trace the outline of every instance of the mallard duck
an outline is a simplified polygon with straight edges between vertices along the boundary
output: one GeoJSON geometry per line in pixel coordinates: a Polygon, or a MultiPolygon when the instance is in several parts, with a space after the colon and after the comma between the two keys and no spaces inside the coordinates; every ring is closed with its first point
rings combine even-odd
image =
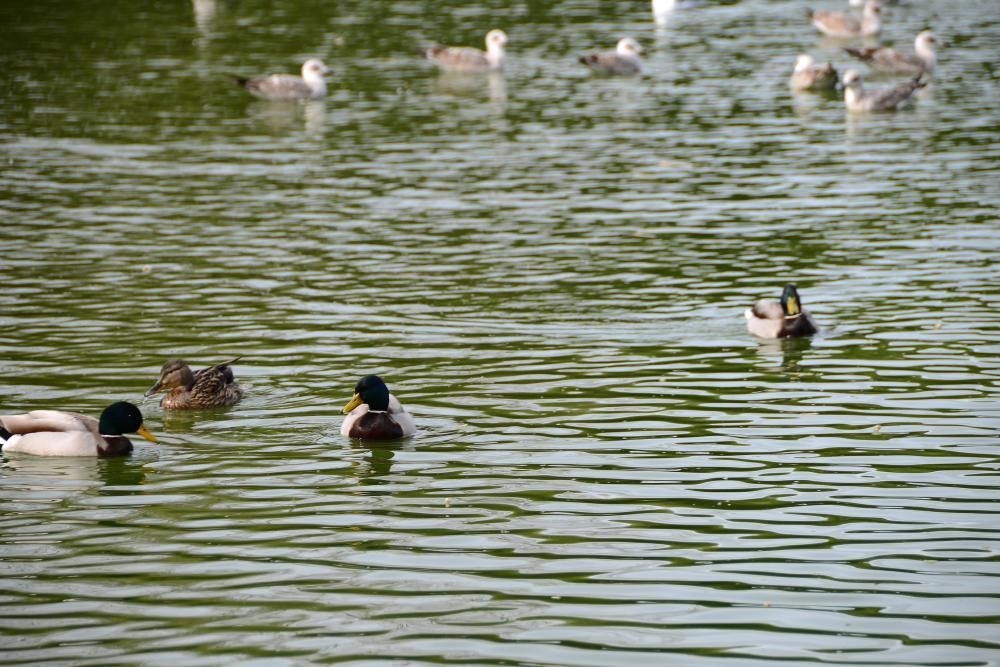
{"type": "Polygon", "coordinates": [[[790,88],[798,91],[811,90],[816,91],[823,90],[834,90],[838,82],[838,76],[833,64],[817,65],[814,58],[808,54],[800,54],[797,59],[795,67],[789,81],[790,88]]]}
{"type": "Polygon", "coordinates": [[[927,85],[920,74],[911,80],[874,90],[865,90],[860,72],[850,68],[844,73],[843,80],[845,106],[849,112],[858,113],[892,111],[896,111],[902,106],[910,102],[914,93],[927,85]]]}
{"type": "Polygon", "coordinates": [[[289,74],[272,74],[266,77],[252,78],[235,77],[236,83],[258,98],[273,100],[317,99],[327,96],[327,87],[324,76],[331,71],[320,59],[313,58],[308,60],[302,65],[301,76],[289,74]]]}
{"type": "Polygon", "coordinates": [[[853,15],[830,11],[815,11],[811,9],[806,9],[806,15],[817,30],[830,37],[843,38],[868,37],[877,35],[881,30],[881,22],[882,4],[877,0],[867,0],[864,6],[862,18],[860,19],[853,15]]]}
{"type": "Polygon", "coordinates": [[[473,47],[454,47],[434,44],[423,50],[424,56],[442,70],[457,72],[480,72],[497,71],[503,69],[505,58],[505,47],[508,41],[508,37],[504,31],[495,28],[486,34],[485,41],[487,50],[485,52],[473,47]]]}
{"type": "Polygon", "coordinates": [[[811,336],[819,331],[809,312],[803,308],[795,285],[786,284],[779,302],[761,299],[751,308],[744,311],[749,332],[763,338],[777,338],[811,336]]]}
{"type": "Polygon", "coordinates": [[[0,416],[0,448],[5,453],[17,452],[45,456],[88,456],[109,457],[129,454],[133,449],[131,441],[122,434],[135,433],[154,443],[157,439],[144,427],[142,414],[136,406],[127,402],[116,402],[104,409],[99,420],[82,414],[52,410],[36,410],[25,414],[0,416]]]}
{"type": "Polygon", "coordinates": [[[396,397],[392,395],[382,379],[375,375],[368,375],[358,380],[352,399],[343,407],[342,412],[346,415],[341,428],[342,435],[352,438],[371,440],[388,440],[402,438],[413,434],[416,430],[415,422],[396,397]]]}
{"type": "Polygon", "coordinates": [[[618,42],[615,50],[591,53],[579,57],[579,62],[585,65],[594,73],[613,75],[630,75],[639,74],[642,69],[642,61],[640,57],[642,50],[639,44],[633,38],[625,37],[618,42]]]}
{"type": "Polygon", "coordinates": [[[228,361],[212,366],[207,367],[193,373],[185,360],[173,358],[162,365],[158,381],[145,393],[146,398],[162,391],[169,390],[168,394],[162,398],[160,405],[168,409],[195,409],[221,407],[226,407],[234,404],[242,398],[243,391],[235,380],[232,369],[228,366],[235,363],[242,357],[237,357],[228,361]]]}
{"type": "Polygon", "coordinates": [[[933,70],[936,64],[936,51],[937,37],[929,30],[925,30],[917,35],[914,42],[915,50],[911,53],[886,47],[844,48],[845,52],[861,60],[874,70],[887,73],[918,75],[933,70]]]}

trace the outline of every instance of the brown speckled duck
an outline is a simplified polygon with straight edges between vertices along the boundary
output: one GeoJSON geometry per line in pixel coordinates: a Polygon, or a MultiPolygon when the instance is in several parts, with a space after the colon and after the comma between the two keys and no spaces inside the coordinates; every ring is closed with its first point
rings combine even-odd
{"type": "Polygon", "coordinates": [[[43,456],[87,456],[109,457],[129,454],[133,449],[132,442],[123,434],[135,433],[155,443],[155,437],[143,425],[143,416],[135,405],[125,402],[116,402],[104,409],[99,420],[83,414],[53,410],[36,410],[25,414],[0,416],[0,449],[4,454],[21,453],[43,456]]]}
{"type": "Polygon", "coordinates": [[[416,432],[416,424],[410,415],[396,398],[392,395],[382,379],[375,375],[369,375],[360,379],[356,385],[354,395],[341,411],[346,414],[341,430],[342,435],[353,438],[369,440],[390,440],[406,437],[416,432]]]}
{"type": "Polygon", "coordinates": [[[811,336],[819,331],[809,312],[802,307],[795,284],[786,284],[779,302],[762,299],[745,311],[748,329],[751,333],[763,338],[777,338],[811,336]]]}
{"type": "Polygon", "coordinates": [[[242,357],[237,357],[228,361],[192,372],[187,362],[181,359],[172,359],[163,364],[158,381],[144,395],[148,397],[162,391],[168,391],[161,401],[161,407],[168,409],[199,409],[231,406],[242,398],[243,392],[235,379],[230,365],[235,363],[242,357]]]}

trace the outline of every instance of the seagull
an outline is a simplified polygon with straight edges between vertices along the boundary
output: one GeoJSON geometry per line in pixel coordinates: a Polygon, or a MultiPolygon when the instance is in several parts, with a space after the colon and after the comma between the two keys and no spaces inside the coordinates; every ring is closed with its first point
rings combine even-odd
{"type": "Polygon", "coordinates": [[[918,34],[914,42],[915,50],[912,54],[885,47],[845,48],[846,52],[868,64],[872,69],[887,73],[912,74],[920,74],[933,70],[936,64],[936,56],[935,45],[939,42],[931,30],[925,30],[918,34]]]}
{"type": "Polygon", "coordinates": [[[789,81],[790,87],[794,90],[831,90],[836,87],[838,80],[838,75],[832,64],[818,65],[810,54],[800,54],[797,59],[795,67],[789,81]]]}
{"type": "Polygon", "coordinates": [[[818,31],[832,37],[867,37],[877,35],[881,29],[880,15],[882,11],[882,6],[879,0],[867,0],[864,6],[863,14],[861,19],[851,15],[837,12],[806,10],[806,14],[818,31]]]}
{"type": "Polygon", "coordinates": [[[313,58],[306,61],[302,67],[302,76],[287,74],[272,74],[266,77],[256,78],[248,78],[236,77],[236,83],[258,98],[273,100],[317,99],[325,96],[327,92],[327,87],[323,76],[331,71],[320,59],[313,58]]]}
{"type": "Polygon", "coordinates": [[[434,44],[423,50],[425,57],[443,70],[458,72],[485,72],[502,70],[505,60],[505,47],[509,39],[504,31],[495,29],[488,32],[485,38],[486,48],[485,52],[472,47],[451,47],[438,44],[434,44]]]}
{"type": "Polygon", "coordinates": [[[909,81],[872,91],[864,91],[861,74],[857,70],[849,69],[844,73],[842,82],[845,90],[845,106],[849,112],[863,112],[892,111],[896,110],[910,99],[915,91],[926,86],[926,82],[921,81],[921,74],[909,81]]]}
{"type": "Polygon", "coordinates": [[[618,42],[615,50],[591,53],[579,57],[579,62],[585,65],[594,72],[603,74],[618,75],[631,75],[640,73],[642,68],[642,62],[639,56],[642,50],[639,44],[632,37],[625,37],[618,42]]]}

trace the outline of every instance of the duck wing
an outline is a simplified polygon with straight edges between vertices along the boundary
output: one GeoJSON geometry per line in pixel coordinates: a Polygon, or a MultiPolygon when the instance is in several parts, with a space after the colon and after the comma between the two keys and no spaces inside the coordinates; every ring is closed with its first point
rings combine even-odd
{"type": "Polygon", "coordinates": [[[0,425],[9,432],[13,434],[76,432],[87,432],[98,435],[98,420],[83,414],[51,410],[36,410],[25,414],[0,416],[0,425]]]}

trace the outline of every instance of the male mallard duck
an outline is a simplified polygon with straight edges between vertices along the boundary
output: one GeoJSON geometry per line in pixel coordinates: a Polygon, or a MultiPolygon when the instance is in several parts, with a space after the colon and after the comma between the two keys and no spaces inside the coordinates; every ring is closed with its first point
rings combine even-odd
{"type": "Polygon", "coordinates": [[[786,284],[779,302],[761,299],[751,308],[744,311],[749,332],[763,338],[778,338],[811,336],[819,330],[809,312],[802,307],[795,284],[786,284]]]}
{"type": "Polygon", "coordinates": [[[170,392],[161,400],[161,407],[169,409],[194,409],[220,407],[226,407],[234,404],[242,398],[243,392],[236,381],[229,365],[238,361],[242,357],[237,357],[228,361],[193,372],[183,359],[172,359],[163,364],[158,381],[144,395],[148,397],[166,389],[170,392]]]}
{"type": "Polygon", "coordinates": [[[341,431],[342,435],[352,438],[371,440],[390,440],[409,436],[416,432],[415,422],[398,400],[392,395],[382,379],[375,375],[369,375],[360,379],[356,385],[354,395],[341,411],[348,416],[343,421],[341,431]]]}
{"type": "Polygon", "coordinates": [[[46,456],[89,456],[108,457],[128,454],[134,449],[131,441],[122,434],[135,433],[154,443],[156,438],[143,426],[143,418],[137,406],[127,402],[116,402],[104,409],[99,420],[83,414],[51,410],[37,410],[25,414],[0,416],[0,448],[5,453],[18,452],[46,456]]]}
{"type": "Polygon", "coordinates": [[[579,57],[579,62],[585,65],[592,71],[596,73],[610,75],[632,75],[642,73],[642,61],[640,57],[642,50],[639,44],[633,38],[627,37],[618,41],[615,50],[590,53],[579,57]]]}

